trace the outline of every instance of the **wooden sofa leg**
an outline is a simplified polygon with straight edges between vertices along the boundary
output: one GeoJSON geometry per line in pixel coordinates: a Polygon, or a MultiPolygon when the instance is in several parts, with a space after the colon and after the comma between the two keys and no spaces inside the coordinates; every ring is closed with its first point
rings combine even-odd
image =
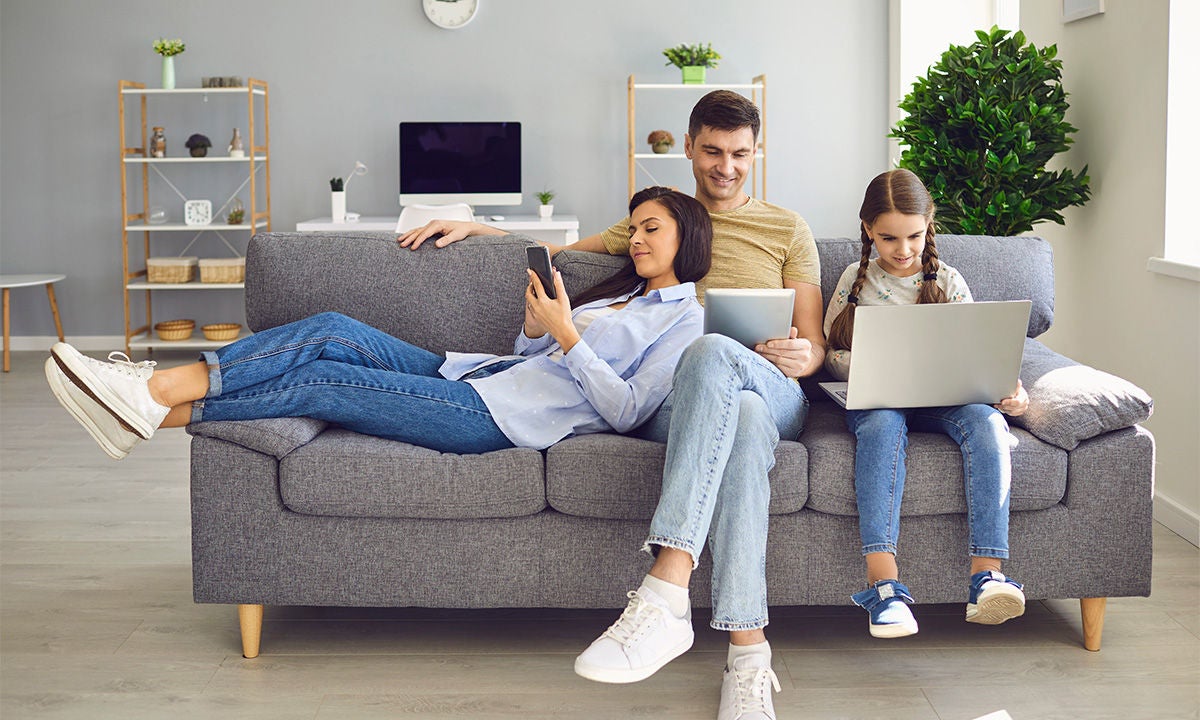
{"type": "Polygon", "coordinates": [[[263,620],[264,606],[260,604],[243,604],[238,606],[238,613],[244,658],[254,658],[258,656],[259,652],[263,620]]]}
{"type": "Polygon", "coordinates": [[[1095,652],[1100,650],[1107,598],[1080,598],[1084,641],[1084,646],[1087,650],[1095,652]]]}

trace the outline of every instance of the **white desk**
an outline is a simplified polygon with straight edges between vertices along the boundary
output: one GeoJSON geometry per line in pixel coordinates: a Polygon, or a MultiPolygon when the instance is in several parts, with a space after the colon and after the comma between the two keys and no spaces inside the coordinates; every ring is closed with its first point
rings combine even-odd
{"type": "MultiPolygon", "coordinates": [[[[476,216],[475,220],[505,232],[522,234],[551,244],[562,245],[573,243],[579,239],[579,223],[576,216],[566,215],[557,215],[546,220],[534,215],[509,215],[502,221],[489,220],[486,216],[476,216]]],[[[399,216],[364,216],[355,222],[333,223],[331,217],[321,217],[297,223],[296,232],[382,231],[394,232],[399,216]]]]}

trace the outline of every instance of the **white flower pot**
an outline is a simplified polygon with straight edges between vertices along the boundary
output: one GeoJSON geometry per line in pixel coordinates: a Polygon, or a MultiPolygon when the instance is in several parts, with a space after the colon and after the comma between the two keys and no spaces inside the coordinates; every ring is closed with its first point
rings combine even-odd
{"type": "Polygon", "coordinates": [[[331,214],[333,223],[344,223],[346,219],[346,199],[344,191],[333,191],[331,194],[331,214]]]}
{"type": "Polygon", "coordinates": [[[544,204],[539,206],[539,217],[543,219],[548,219],[552,217],[554,208],[553,204],[544,204]]]}

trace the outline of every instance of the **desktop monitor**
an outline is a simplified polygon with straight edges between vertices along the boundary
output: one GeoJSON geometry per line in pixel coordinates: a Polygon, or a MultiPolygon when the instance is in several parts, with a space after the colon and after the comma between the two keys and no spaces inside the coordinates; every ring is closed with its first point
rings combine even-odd
{"type": "Polygon", "coordinates": [[[400,122],[399,127],[399,172],[400,184],[399,201],[401,205],[466,203],[470,205],[521,205],[521,143],[520,122],[400,122]]]}

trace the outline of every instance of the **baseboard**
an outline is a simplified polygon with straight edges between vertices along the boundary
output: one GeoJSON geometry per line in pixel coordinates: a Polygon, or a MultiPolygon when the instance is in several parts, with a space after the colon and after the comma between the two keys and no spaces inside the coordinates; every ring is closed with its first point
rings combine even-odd
{"type": "MultiPolygon", "coordinates": [[[[66,338],[73,346],[82,351],[97,352],[106,352],[114,350],[124,350],[125,336],[85,336],[71,335],[66,338]]],[[[10,350],[15,351],[33,351],[48,352],[52,345],[58,341],[57,336],[51,335],[43,336],[11,336],[10,341],[10,350]]]]}
{"type": "Polygon", "coordinates": [[[1153,513],[1154,519],[1192,544],[1200,547],[1200,516],[1173,499],[1160,493],[1155,493],[1153,513]]]}

